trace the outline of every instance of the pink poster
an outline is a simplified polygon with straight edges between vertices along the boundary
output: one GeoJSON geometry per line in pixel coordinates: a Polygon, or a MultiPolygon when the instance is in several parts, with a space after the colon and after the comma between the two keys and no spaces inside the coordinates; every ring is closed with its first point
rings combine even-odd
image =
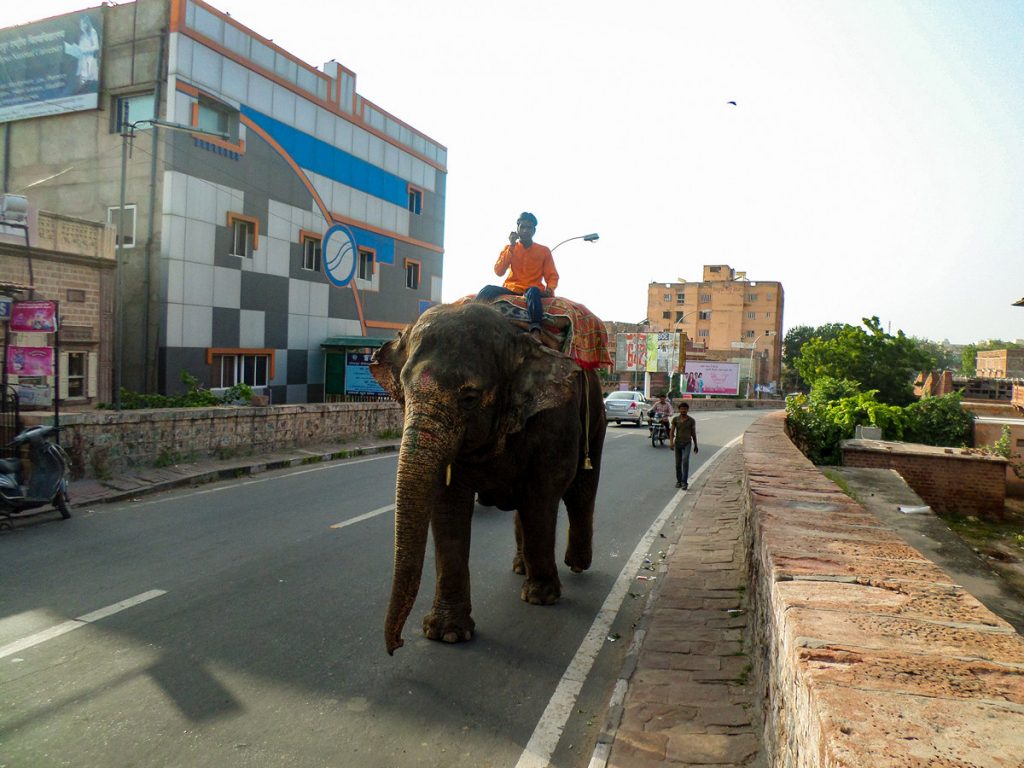
{"type": "Polygon", "coordinates": [[[53,347],[38,347],[10,346],[8,350],[7,363],[7,370],[8,374],[24,377],[53,376],[53,347]]]}
{"type": "Polygon", "coordinates": [[[10,323],[10,330],[16,332],[53,332],[57,329],[56,308],[56,303],[51,301],[18,301],[13,304],[10,323]]]}

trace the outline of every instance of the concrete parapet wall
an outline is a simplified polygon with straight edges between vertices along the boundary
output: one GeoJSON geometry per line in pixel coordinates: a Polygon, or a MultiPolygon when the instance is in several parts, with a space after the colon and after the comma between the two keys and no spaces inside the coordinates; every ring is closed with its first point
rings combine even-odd
{"type": "MultiPolygon", "coordinates": [[[[61,414],[62,443],[72,456],[76,476],[101,477],[138,467],[148,467],[202,457],[224,458],[322,443],[337,443],[353,439],[400,433],[402,426],[402,411],[396,402],[366,402],[362,403],[303,404],[262,407],[223,407],[80,412],[61,414]]],[[[52,423],[52,414],[24,414],[25,424],[52,423]]]]}
{"type": "Polygon", "coordinates": [[[753,534],[751,569],[755,640],[755,672],[765,691],[765,744],[770,764],[781,768],[856,767],[871,768],[1021,766],[1024,753],[1024,638],[820,473],[786,437],[782,412],[765,415],[747,430],[744,439],[744,481],[753,534]]]}
{"type": "Polygon", "coordinates": [[[999,520],[1004,514],[1006,491],[1007,460],[999,456],[971,452],[967,450],[876,440],[844,440],[841,445],[843,466],[895,469],[913,490],[935,510],[944,513],[981,516],[999,520]]]}

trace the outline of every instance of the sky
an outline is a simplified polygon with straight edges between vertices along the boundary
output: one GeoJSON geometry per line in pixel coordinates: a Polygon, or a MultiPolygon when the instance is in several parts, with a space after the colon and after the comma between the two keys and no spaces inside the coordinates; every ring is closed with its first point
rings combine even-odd
{"type": "MultiPolygon", "coordinates": [[[[1024,337],[1024,308],[1010,306],[1024,291],[1024,0],[781,0],[694,2],[687,0],[521,0],[512,4],[495,0],[288,1],[212,0],[212,5],[315,67],[334,59],[356,73],[358,93],[448,148],[443,300],[450,301],[496,281],[492,266],[522,210],[534,211],[540,221],[535,240],[551,247],[568,238],[598,231],[598,242],[570,241],[558,248],[559,294],[583,303],[603,319],[637,323],[645,318],[649,282],[700,281],[704,264],[727,264],[754,281],[781,281],[785,292],[784,329],[878,316],[891,332],[955,343],[1024,337]]],[[[91,6],[87,0],[36,0],[25,4],[3,3],[0,28],[91,6]]]]}

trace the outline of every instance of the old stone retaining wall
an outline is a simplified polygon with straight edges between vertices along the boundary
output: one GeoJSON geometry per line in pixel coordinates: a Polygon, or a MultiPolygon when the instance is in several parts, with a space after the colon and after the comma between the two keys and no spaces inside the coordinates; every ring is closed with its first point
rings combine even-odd
{"type": "MultiPolygon", "coordinates": [[[[263,407],[227,407],[78,412],[61,414],[61,442],[71,455],[76,476],[103,478],[136,467],[149,467],[208,457],[226,458],[322,443],[338,443],[351,439],[400,434],[402,426],[402,411],[396,402],[368,402],[283,405],[263,407]]],[[[27,413],[22,415],[25,424],[52,423],[52,413],[27,413]]]]}
{"type": "Polygon", "coordinates": [[[745,496],[752,527],[752,604],[755,610],[755,672],[765,691],[765,747],[778,768],[859,767],[868,768],[1020,766],[1024,752],[1024,638],[826,478],[791,443],[784,432],[784,412],[763,416],[744,434],[745,496]]]}

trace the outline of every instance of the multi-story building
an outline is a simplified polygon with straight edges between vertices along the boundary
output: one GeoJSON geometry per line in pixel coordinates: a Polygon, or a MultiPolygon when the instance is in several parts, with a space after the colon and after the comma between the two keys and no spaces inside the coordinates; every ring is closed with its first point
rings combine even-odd
{"type": "Polygon", "coordinates": [[[446,164],[446,148],[359,95],[354,72],[333,61],[316,68],[200,0],[134,0],[60,16],[0,31],[0,129],[3,133],[3,188],[28,196],[32,208],[119,225],[117,327],[122,337],[116,369],[126,387],[136,391],[179,392],[184,371],[212,388],[242,382],[268,390],[274,403],[323,400],[326,348],[371,346],[413,320],[441,295],[446,164]]]}
{"type": "Polygon", "coordinates": [[[1013,349],[983,350],[976,352],[976,376],[980,378],[989,378],[993,379],[1002,378],[1024,378],[1024,349],[1013,349]]]}
{"type": "Polygon", "coordinates": [[[653,331],[684,332],[706,359],[730,360],[741,364],[741,377],[763,386],[779,382],[784,298],[782,283],[775,281],[751,281],[746,276],[727,265],[705,265],[701,282],[676,281],[671,283],[653,282],[648,286],[648,321],[653,331]]]}
{"type": "Polygon", "coordinates": [[[23,408],[48,407],[56,390],[62,409],[91,407],[100,402],[111,402],[110,389],[113,333],[114,231],[104,224],[45,212],[33,217],[29,233],[0,226],[0,300],[59,302],[59,334],[12,331],[9,326],[10,305],[0,315],[0,330],[5,336],[0,352],[0,382],[14,388],[23,408]],[[6,358],[11,347],[46,347],[59,340],[55,376],[21,375],[9,371],[6,358]]]}

